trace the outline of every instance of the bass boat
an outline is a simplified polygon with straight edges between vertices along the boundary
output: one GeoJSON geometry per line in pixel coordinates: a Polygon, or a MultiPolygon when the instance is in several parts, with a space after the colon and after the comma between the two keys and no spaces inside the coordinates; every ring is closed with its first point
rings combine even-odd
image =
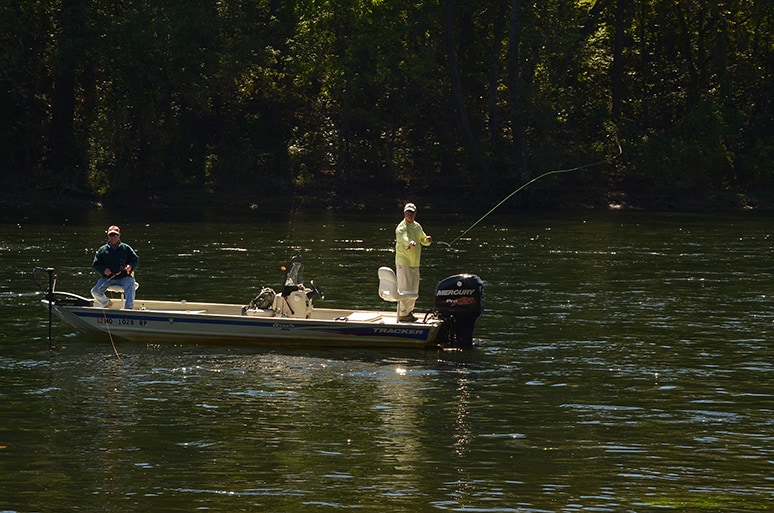
{"type": "MultiPolygon", "coordinates": [[[[307,288],[301,281],[301,260],[295,258],[281,292],[266,287],[246,305],[221,303],[135,299],[134,309],[124,309],[124,298],[116,297],[108,308],[102,308],[93,300],[76,294],[55,290],[56,276],[53,268],[35,268],[48,273],[48,289],[42,303],[49,311],[49,341],[51,336],[52,314],[83,332],[101,333],[110,337],[148,343],[221,343],[308,347],[430,348],[466,348],[472,345],[475,324],[483,312],[484,289],[482,280],[474,274],[460,274],[451,276],[437,283],[433,308],[407,322],[398,319],[397,310],[366,310],[315,307],[314,300],[322,297],[322,293],[312,280],[307,288]]],[[[379,282],[378,293],[383,300],[393,303],[415,295],[399,291],[394,270],[382,266],[378,271],[379,282]]]]}

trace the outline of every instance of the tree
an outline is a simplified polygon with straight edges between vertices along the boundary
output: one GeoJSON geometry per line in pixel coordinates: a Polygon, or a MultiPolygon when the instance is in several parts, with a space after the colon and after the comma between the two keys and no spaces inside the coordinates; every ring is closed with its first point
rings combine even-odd
{"type": "Polygon", "coordinates": [[[486,200],[547,171],[600,160],[616,149],[603,142],[612,132],[619,133],[625,152],[614,168],[596,167],[539,181],[519,196],[519,204],[603,204],[609,192],[622,193],[643,204],[675,205],[686,200],[754,202],[772,189],[772,79],[773,15],[766,0],[715,0],[703,3],[668,0],[547,0],[540,2],[474,0],[275,0],[203,2],[126,0],[117,4],[79,0],[34,0],[0,3],[0,108],[9,122],[0,127],[1,170],[17,184],[117,198],[127,192],[153,197],[181,192],[198,195],[302,192],[337,204],[365,189],[395,196],[472,193],[486,200]]]}

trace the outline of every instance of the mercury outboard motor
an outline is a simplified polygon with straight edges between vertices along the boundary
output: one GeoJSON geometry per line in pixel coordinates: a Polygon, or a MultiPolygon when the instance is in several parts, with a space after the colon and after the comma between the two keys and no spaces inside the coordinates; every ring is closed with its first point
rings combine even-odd
{"type": "Polygon", "coordinates": [[[484,296],[483,282],[478,276],[470,274],[459,274],[445,279],[438,283],[435,294],[435,301],[433,311],[444,322],[437,340],[442,345],[446,347],[468,347],[472,345],[474,327],[484,308],[483,302],[484,296]]]}

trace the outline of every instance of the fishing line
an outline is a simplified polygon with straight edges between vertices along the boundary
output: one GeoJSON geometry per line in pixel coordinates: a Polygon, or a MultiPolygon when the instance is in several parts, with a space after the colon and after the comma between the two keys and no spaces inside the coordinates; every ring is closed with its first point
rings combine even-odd
{"type": "MultiPolygon", "coordinates": [[[[102,311],[103,318],[110,341],[115,354],[118,360],[122,360],[117,350],[115,342],[110,329],[110,324],[106,316],[105,311],[108,308],[103,308],[102,311]]],[[[102,290],[103,294],[107,292],[107,289],[110,285],[111,280],[120,275],[124,270],[120,271],[122,272],[112,274],[103,284],[100,288],[102,290]]],[[[109,303],[113,302],[109,300],[109,303]]]]}
{"type": "Polygon", "coordinates": [[[102,310],[103,317],[109,338],[111,342],[112,347],[116,356],[118,360],[122,360],[118,352],[113,338],[110,329],[110,324],[105,314],[105,309],[102,310]]]}
{"type": "Polygon", "coordinates": [[[436,241],[439,244],[445,245],[450,248],[453,244],[469,232],[488,216],[508,200],[526,187],[543,178],[550,175],[573,172],[600,165],[610,163],[622,154],[622,149],[617,136],[615,136],[615,141],[619,152],[615,155],[599,161],[567,169],[559,169],[546,172],[530,180],[517,188],[508,195],[493,207],[485,214],[471,225],[450,243],[442,241],[436,241]]]}
{"type": "MultiPolygon", "coordinates": [[[[297,174],[292,178],[293,186],[293,192],[290,207],[290,214],[288,220],[287,234],[284,241],[288,246],[292,253],[299,254],[300,248],[294,248],[292,244],[293,240],[293,229],[299,207],[297,203],[299,192],[299,183],[301,179],[302,170],[300,168],[297,174]]],[[[291,256],[287,257],[288,261],[293,257],[291,256]]]]}

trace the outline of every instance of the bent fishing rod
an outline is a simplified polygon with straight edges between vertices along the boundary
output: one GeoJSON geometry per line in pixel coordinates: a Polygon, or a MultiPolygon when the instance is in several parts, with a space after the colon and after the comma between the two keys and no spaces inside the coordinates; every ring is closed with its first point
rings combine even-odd
{"type": "Polygon", "coordinates": [[[502,205],[515,195],[530,185],[547,176],[557,174],[573,172],[601,165],[610,163],[622,155],[622,148],[616,135],[615,140],[618,150],[617,154],[599,161],[571,168],[554,170],[546,172],[531,179],[514,190],[471,225],[450,243],[438,240],[438,244],[445,245],[450,248],[456,242],[470,231],[502,205]]]}

